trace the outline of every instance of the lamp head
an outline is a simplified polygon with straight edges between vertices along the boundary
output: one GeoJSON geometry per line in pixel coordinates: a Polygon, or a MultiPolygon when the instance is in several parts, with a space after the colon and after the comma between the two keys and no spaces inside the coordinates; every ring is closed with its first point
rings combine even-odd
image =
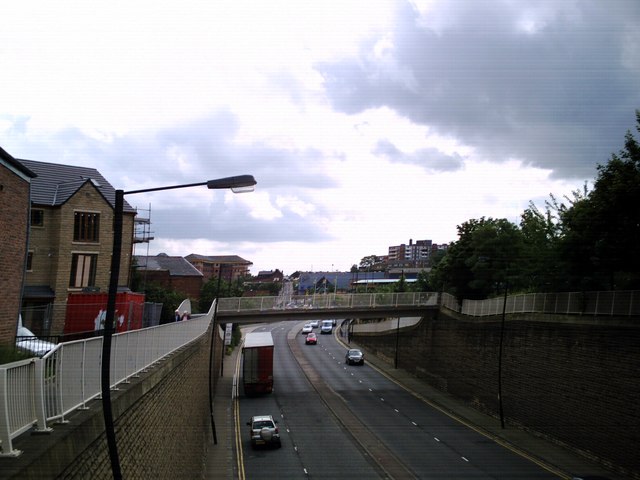
{"type": "Polygon", "coordinates": [[[241,193],[253,191],[254,187],[257,183],[252,175],[241,175],[237,176],[229,177],[208,181],[206,184],[208,189],[230,189],[235,193],[241,193]]]}

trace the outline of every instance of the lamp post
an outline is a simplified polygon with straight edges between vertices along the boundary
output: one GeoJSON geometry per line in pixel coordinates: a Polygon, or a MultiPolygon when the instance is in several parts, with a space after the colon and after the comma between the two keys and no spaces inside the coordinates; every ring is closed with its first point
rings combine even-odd
{"type": "Polygon", "coordinates": [[[115,319],[116,301],[122,245],[122,234],[124,195],[143,193],[199,186],[206,186],[210,189],[230,189],[236,193],[251,191],[257,182],[252,175],[242,175],[229,177],[198,183],[168,186],[128,191],[116,190],[115,195],[113,234],[113,241],[110,278],[105,325],[103,335],[101,374],[101,389],[104,423],[113,477],[117,480],[122,478],[116,441],[110,394],[110,370],[112,337],[115,319]]]}

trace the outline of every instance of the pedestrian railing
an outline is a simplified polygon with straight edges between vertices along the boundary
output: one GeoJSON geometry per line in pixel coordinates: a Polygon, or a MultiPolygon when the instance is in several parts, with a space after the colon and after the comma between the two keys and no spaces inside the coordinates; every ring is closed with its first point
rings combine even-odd
{"type": "MultiPolygon", "coordinates": [[[[87,408],[87,403],[101,395],[101,380],[102,336],[82,340],[60,343],[42,357],[0,365],[0,445],[2,449],[0,456],[18,456],[21,452],[13,448],[12,439],[33,428],[40,432],[48,432],[52,422],[64,422],[69,413],[80,408],[87,408]]],[[[207,315],[194,316],[189,320],[162,325],[116,334],[112,338],[110,374],[111,388],[130,381],[134,377],[168,355],[201,337],[208,329],[212,321],[214,308],[207,315]]]]}
{"type": "Polygon", "coordinates": [[[218,312],[237,312],[254,311],[258,312],[270,310],[305,309],[350,309],[407,306],[438,306],[438,292],[403,292],[398,293],[330,294],[276,296],[266,297],[253,297],[223,298],[219,299],[218,312]]]}
{"type": "Polygon", "coordinates": [[[462,314],[472,316],[485,316],[505,314],[530,313],[569,315],[618,316],[640,316],[640,291],[635,291],[604,291],[582,292],[536,293],[510,295],[481,300],[463,300],[462,304],[458,304],[454,296],[444,293],[442,297],[442,306],[462,314]]]}

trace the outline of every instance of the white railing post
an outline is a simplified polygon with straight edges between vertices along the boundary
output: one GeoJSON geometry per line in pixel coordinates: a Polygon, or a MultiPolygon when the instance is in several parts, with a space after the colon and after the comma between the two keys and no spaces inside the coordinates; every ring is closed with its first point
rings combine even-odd
{"type": "Polygon", "coordinates": [[[9,414],[9,398],[7,384],[7,378],[8,372],[5,368],[0,368],[0,440],[2,443],[2,452],[0,456],[17,456],[21,454],[21,451],[13,449],[12,442],[11,428],[9,414]]]}
{"type": "Polygon", "coordinates": [[[614,314],[615,296],[616,292],[614,291],[612,292],[611,305],[611,309],[610,314],[612,315],[614,314]]]}
{"type": "Polygon", "coordinates": [[[37,419],[36,428],[37,432],[49,432],[53,429],[47,427],[45,401],[45,383],[44,379],[45,361],[40,358],[36,358],[34,361],[34,403],[36,418],[37,419]]]}

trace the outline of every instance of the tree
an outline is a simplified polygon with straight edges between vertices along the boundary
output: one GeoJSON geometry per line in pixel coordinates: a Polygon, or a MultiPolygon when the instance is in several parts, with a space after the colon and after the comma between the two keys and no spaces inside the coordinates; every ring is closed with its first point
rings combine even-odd
{"type": "Polygon", "coordinates": [[[161,303],[163,305],[161,315],[160,324],[169,323],[175,320],[174,317],[174,313],[184,299],[184,296],[176,291],[167,289],[155,283],[147,284],[145,291],[145,302],[161,303]]]}
{"type": "MultiPolygon", "coordinates": [[[[587,289],[631,289],[640,287],[640,146],[631,133],[625,134],[625,147],[617,154],[612,154],[608,163],[597,167],[598,173],[593,189],[586,198],[576,203],[562,215],[562,233],[560,253],[566,259],[572,287],[587,289]]],[[[636,111],[637,129],[640,133],[640,111],[636,111]]]]}
{"type": "Polygon", "coordinates": [[[365,270],[368,271],[373,270],[375,266],[379,264],[380,263],[380,259],[378,256],[374,255],[368,255],[370,256],[363,257],[360,262],[360,266],[359,267],[361,271],[365,270]]]}
{"type": "Polygon", "coordinates": [[[482,218],[472,219],[458,226],[459,240],[451,245],[442,261],[432,270],[431,283],[437,288],[450,291],[459,299],[481,299],[502,293],[509,281],[511,288],[519,287],[519,276],[513,274],[519,272],[522,257],[523,243],[522,234],[517,226],[505,219],[482,218]]]}
{"type": "Polygon", "coordinates": [[[201,311],[205,312],[209,310],[213,302],[216,298],[241,297],[244,292],[244,284],[243,279],[239,278],[236,282],[228,282],[217,277],[213,277],[205,283],[201,289],[199,304],[201,311]]]}

